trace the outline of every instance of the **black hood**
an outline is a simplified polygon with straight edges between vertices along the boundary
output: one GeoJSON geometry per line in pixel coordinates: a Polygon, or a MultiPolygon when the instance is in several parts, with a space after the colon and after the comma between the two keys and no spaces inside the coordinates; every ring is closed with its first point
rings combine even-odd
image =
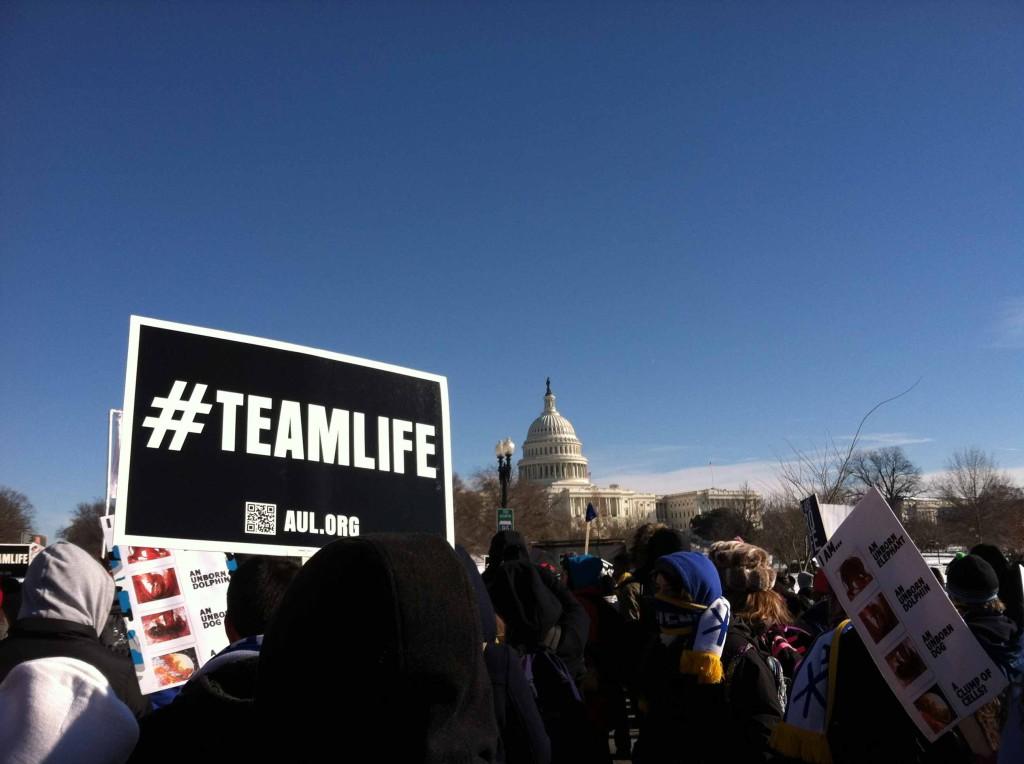
{"type": "Polygon", "coordinates": [[[528,544],[524,536],[516,531],[499,531],[492,539],[489,547],[487,565],[491,567],[506,561],[517,560],[530,561],[528,544]]]}
{"type": "Polygon", "coordinates": [[[563,609],[558,599],[545,584],[535,566],[527,561],[512,560],[489,568],[484,572],[483,578],[495,609],[505,622],[507,642],[515,646],[533,650],[542,643],[548,631],[560,621],[563,609]]]}
{"type": "Polygon", "coordinates": [[[1015,623],[1004,615],[980,609],[971,609],[962,613],[962,617],[972,633],[992,660],[1005,672],[1011,667],[1019,667],[1021,663],[1021,653],[1020,634],[1015,623]]]}
{"type": "Polygon", "coordinates": [[[335,752],[342,761],[493,762],[497,737],[490,686],[483,660],[480,621],[473,589],[456,555],[443,539],[423,534],[375,534],[332,542],[310,559],[294,579],[264,637],[260,658],[256,707],[262,724],[274,733],[280,753],[289,759],[325,760],[325,752],[335,752]]]}

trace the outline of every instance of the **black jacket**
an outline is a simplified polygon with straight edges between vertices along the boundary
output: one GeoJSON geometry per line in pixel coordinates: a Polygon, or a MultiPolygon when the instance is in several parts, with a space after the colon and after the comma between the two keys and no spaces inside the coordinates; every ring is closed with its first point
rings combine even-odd
{"type": "Polygon", "coordinates": [[[411,534],[371,534],[336,541],[320,549],[295,576],[263,638],[255,710],[267,747],[263,759],[419,762],[423,764],[486,764],[494,761],[498,738],[491,687],[484,662],[480,621],[474,590],[454,551],[441,537],[411,534]]]}
{"type": "Polygon", "coordinates": [[[68,621],[44,618],[22,618],[16,622],[7,639],[0,642],[0,682],[19,663],[34,659],[59,656],[79,659],[97,668],[108,680],[113,690],[138,718],[147,712],[149,703],[141,694],[132,663],[128,657],[117,654],[102,645],[94,627],[68,621]]]}
{"type": "Polygon", "coordinates": [[[861,764],[865,762],[898,762],[902,764],[950,764],[968,762],[974,760],[961,737],[954,732],[947,733],[930,745],[921,734],[879,671],[856,630],[841,636],[835,689],[828,738],[834,764],[861,764]]]}
{"type": "Polygon", "coordinates": [[[759,652],[746,624],[733,622],[729,628],[721,659],[725,673],[724,681],[718,684],[699,684],[694,676],[681,674],[679,668],[682,639],[666,647],[659,643],[643,673],[641,702],[648,708],[634,754],[634,762],[666,764],[707,764],[726,761],[747,762],[768,761],[772,756],[768,742],[772,730],[782,717],[777,684],[772,670],[759,652]]]}
{"type": "Polygon", "coordinates": [[[239,761],[260,761],[260,735],[253,735],[256,724],[254,709],[258,655],[224,665],[209,674],[200,672],[185,685],[173,702],[154,711],[141,720],[139,741],[129,761],[150,764],[157,762],[180,762],[183,731],[200,743],[199,751],[205,760],[222,762],[239,761]]]}
{"type": "Polygon", "coordinates": [[[496,720],[501,734],[501,750],[498,760],[513,764],[547,764],[551,759],[551,744],[539,712],[535,698],[521,667],[519,653],[505,645],[489,644],[483,653],[493,689],[496,720]]]}

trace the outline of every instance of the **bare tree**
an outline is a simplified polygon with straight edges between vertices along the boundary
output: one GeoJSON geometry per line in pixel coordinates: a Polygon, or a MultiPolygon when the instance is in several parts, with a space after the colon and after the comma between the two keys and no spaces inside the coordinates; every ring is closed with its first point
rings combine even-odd
{"type": "Polygon", "coordinates": [[[763,501],[760,527],[756,529],[750,541],[766,549],[780,562],[800,561],[803,566],[807,564],[810,552],[807,537],[806,523],[798,502],[787,496],[780,494],[766,496],[763,501]]]}
{"type": "MultiPolygon", "coordinates": [[[[467,482],[456,477],[454,495],[456,540],[471,552],[482,553],[487,550],[490,540],[496,531],[496,510],[500,504],[500,485],[496,472],[492,470],[480,470],[467,482]]],[[[515,530],[522,532],[530,541],[564,538],[568,532],[567,524],[552,511],[550,497],[543,487],[513,477],[508,490],[508,507],[513,510],[515,530]]]]}
{"type": "Polygon", "coordinates": [[[871,488],[876,488],[895,512],[900,515],[904,501],[916,495],[922,487],[922,474],[920,469],[910,461],[900,447],[890,447],[874,450],[858,452],[854,457],[851,467],[852,478],[859,485],[857,492],[860,496],[871,488]]]}
{"type": "Polygon", "coordinates": [[[21,543],[23,533],[31,532],[34,519],[35,510],[27,496],[11,488],[4,486],[0,486],[0,542],[9,543],[21,543]]]}
{"type": "Polygon", "coordinates": [[[780,460],[779,479],[794,499],[799,499],[815,493],[821,503],[845,503],[851,494],[851,481],[854,458],[864,424],[872,414],[884,405],[909,393],[921,381],[919,380],[902,392],[875,404],[862,418],[847,448],[841,446],[829,437],[823,448],[809,452],[801,450],[790,444],[795,459],[787,461],[780,460]]]}
{"type": "Polygon", "coordinates": [[[480,492],[467,485],[458,475],[453,475],[453,484],[454,521],[456,542],[472,553],[481,554],[485,552],[494,527],[493,523],[489,524],[485,514],[485,501],[480,492]]]}
{"type": "Polygon", "coordinates": [[[58,531],[58,537],[75,544],[84,549],[96,559],[100,559],[102,554],[103,534],[99,521],[106,511],[105,501],[101,500],[79,503],[72,515],[70,523],[58,531]]]}
{"type": "Polygon", "coordinates": [[[999,543],[1003,534],[1016,523],[1006,523],[1008,512],[1012,519],[1017,519],[1015,510],[1020,500],[1020,491],[1016,489],[1008,475],[1000,470],[993,457],[975,447],[956,451],[947,462],[946,471],[933,482],[933,489],[950,507],[953,522],[960,526],[964,543],[978,543],[987,540],[999,543]]]}

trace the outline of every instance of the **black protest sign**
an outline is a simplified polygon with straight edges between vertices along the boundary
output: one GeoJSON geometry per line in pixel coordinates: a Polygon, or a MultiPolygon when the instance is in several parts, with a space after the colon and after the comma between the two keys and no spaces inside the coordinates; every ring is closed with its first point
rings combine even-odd
{"type": "Polygon", "coordinates": [[[338,537],[385,531],[429,532],[453,540],[453,526],[447,385],[444,377],[315,349],[133,316],[131,321],[115,532],[116,544],[198,550],[304,555],[338,537]]]}
{"type": "Polygon", "coordinates": [[[813,552],[817,552],[828,541],[816,494],[812,494],[799,502],[806,523],[808,539],[813,552]]]}
{"type": "Polygon", "coordinates": [[[25,577],[28,567],[33,556],[31,544],[0,544],[0,577],[11,576],[21,579],[25,577]]]}

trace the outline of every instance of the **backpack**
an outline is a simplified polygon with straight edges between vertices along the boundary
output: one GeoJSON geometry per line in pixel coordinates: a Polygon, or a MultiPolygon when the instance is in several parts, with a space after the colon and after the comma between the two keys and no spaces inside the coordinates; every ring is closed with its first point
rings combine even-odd
{"type": "Polygon", "coordinates": [[[521,660],[523,671],[536,699],[542,717],[545,721],[549,718],[558,719],[565,715],[565,711],[582,702],[581,694],[571,674],[562,659],[550,649],[543,647],[539,649],[523,654],[521,660]]]}
{"type": "Polygon", "coordinates": [[[587,740],[587,717],[582,697],[571,674],[562,659],[548,647],[541,648],[522,654],[522,668],[535,697],[542,722],[551,742],[552,762],[567,762],[579,757],[581,741],[587,740]]]}
{"type": "Polygon", "coordinates": [[[745,639],[745,643],[729,662],[726,668],[726,684],[730,693],[732,678],[739,663],[751,651],[761,663],[767,667],[769,674],[774,678],[774,684],[780,710],[783,716],[786,710],[791,680],[784,672],[782,663],[775,656],[768,654],[751,641],[745,639]]]}

